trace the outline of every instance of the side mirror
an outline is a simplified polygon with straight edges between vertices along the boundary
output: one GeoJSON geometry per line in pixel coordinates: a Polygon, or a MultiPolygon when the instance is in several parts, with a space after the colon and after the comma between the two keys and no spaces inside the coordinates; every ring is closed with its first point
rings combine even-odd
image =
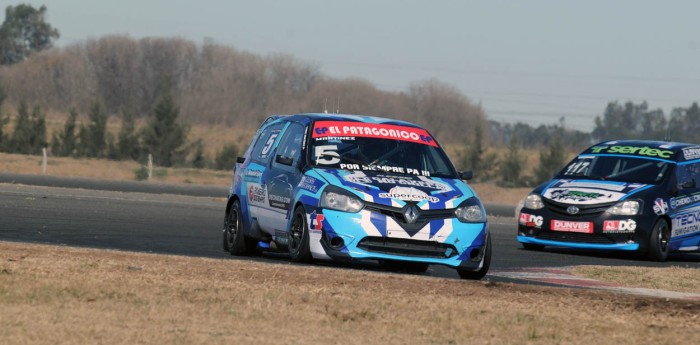
{"type": "Polygon", "coordinates": [[[280,164],[288,166],[292,166],[293,162],[293,159],[289,157],[285,157],[281,155],[276,155],[275,160],[275,162],[280,164]]]}
{"type": "Polygon", "coordinates": [[[460,171],[459,174],[460,179],[465,180],[471,180],[473,177],[473,173],[471,170],[467,170],[465,171],[460,171]]]}
{"type": "Polygon", "coordinates": [[[240,163],[241,164],[245,162],[245,158],[243,157],[237,157],[236,162],[236,163],[240,163]]]}

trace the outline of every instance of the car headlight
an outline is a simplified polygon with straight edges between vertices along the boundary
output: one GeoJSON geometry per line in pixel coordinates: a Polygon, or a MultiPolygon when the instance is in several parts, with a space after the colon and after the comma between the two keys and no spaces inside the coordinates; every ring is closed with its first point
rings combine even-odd
{"type": "Polygon", "coordinates": [[[631,200],[622,201],[617,203],[606,210],[607,213],[614,215],[634,215],[638,214],[640,207],[639,201],[631,200]]]}
{"type": "Polygon", "coordinates": [[[544,207],[544,205],[540,196],[541,195],[534,194],[530,194],[525,198],[524,205],[525,208],[536,210],[544,207]]]}
{"type": "Polygon", "coordinates": [[[483,207],[476,197],[472,197],[463,202],[460,206],[456,208],[454,213],[457,218],[462,222],[469,223],[477,223],[486,222],[486,215],[485,211],[483,207]]]}
{"type": "Polygon", "coordinates": [[[337,187],[329,186],[324,191],[321,196],[320,205],[323,209],[324,208],[346,212],[359,212],[364,207],[364,203],[356,196],[337,187]]]}

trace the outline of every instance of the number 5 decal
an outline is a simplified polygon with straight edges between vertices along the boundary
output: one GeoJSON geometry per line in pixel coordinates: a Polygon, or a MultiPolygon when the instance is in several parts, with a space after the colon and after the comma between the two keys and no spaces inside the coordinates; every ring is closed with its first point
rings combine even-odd
{"type": "Polygon", "coordinates": [[[274,143],[280,132],[279,130],[275,130],[277,131],[273,131],[265,144],[260,155],[260,158],[265,159],[268,155],[274,143]]]}
{"type": "Polygon", "coordinates": [[[320,146],[315,146],[315,156],[316,164],[323,165],[332,165],[337,164],[341,161],[339,155],[337,152],[337,145],[324,145],[320,146]]]}

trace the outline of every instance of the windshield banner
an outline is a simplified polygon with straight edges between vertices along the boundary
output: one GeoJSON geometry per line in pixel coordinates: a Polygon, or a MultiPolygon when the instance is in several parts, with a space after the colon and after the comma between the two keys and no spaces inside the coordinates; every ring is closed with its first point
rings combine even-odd
{"type": "Polygon", "coordinates": [[[339,121],[317,121],[315,123],[312,138],[337,137],[361,137],[387,139],[406,141],[437,147],[437,145],[428,132],[425,129],[385,124],[375,124],[359,122],[339,121]]]}

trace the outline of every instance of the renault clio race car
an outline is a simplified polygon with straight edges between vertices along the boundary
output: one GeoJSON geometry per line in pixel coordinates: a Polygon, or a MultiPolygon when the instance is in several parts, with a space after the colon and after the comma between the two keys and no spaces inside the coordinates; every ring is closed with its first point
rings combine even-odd
{"type": "Polygon", "coordinates": [[[227,205],[223,233],[223,248],[234,255],[249,255],[261,250],[287,250],[293,261],[332,260],[378,260],[389,268],[424,272],[430,263],[454,267],[462,278],[481,279],[490,267],[491,249],[489,232],[485,211],[474,191],[461,179],[471,179],[471,172],[458,173],[436,140],[424,129],[410,123],[382,118],[348,115],[300,114],[284,116],[271,116],[262,124],[243,157],[239,157],[235,167],[227,205]]]}
{"type": "Polygon", "coordinates": [[[654,261],[665,261],[669,253],[675,251],[698,252],[700,244],[700,146],[692,144],[649,141],[609,141],[592,146],[579,155],[564,167],[553,179],[535,188],[526,198],[518,216],[518,229],[517,240],[527,249],[541,249],[548,246],[627,251],[637,252],[654,261]]]}

